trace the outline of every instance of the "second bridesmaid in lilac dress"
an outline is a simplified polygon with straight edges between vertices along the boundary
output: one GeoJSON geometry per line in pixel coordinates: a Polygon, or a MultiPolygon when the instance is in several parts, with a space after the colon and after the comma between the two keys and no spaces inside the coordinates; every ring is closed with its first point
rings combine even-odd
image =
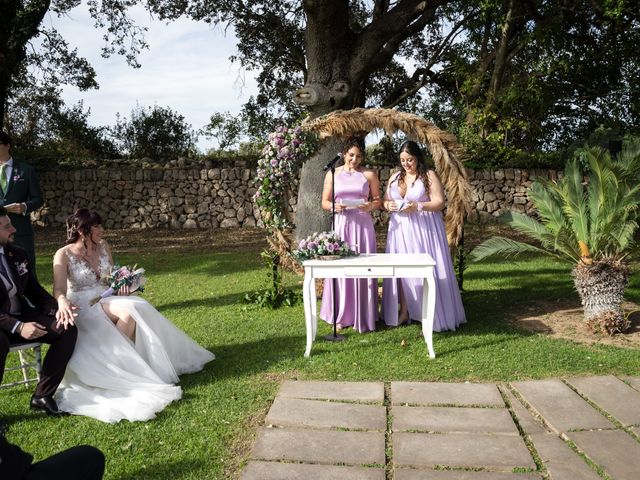
{"type": "MultiPolygon", "coordinates": [[[[349,138],[342,150],[344,165],[335,170],[335,229],[340,238],[350,244],[360,253],[376,253],[376,240],[371,212],[381,206],[379,181],[375,172],[361,167],[365,150],[363,140],[356,138],[349,138]],[[355,206],[358,201],[362,202],[355,206]]],[[[377,319],[377,279],[338,279],[336,296],[338,329],[351,326],[360,333],[374,330],[377,319]]],[[[328,323],[333,324],[333,280],[326,279],[324,285],[320,317],[328,323]]],[[[322,209],[332,211],[332,194],[331,171],[325,177],[322,198],[322,209]]]]}
{"type": "MultiPolygon", "coordinates": [[[[386,247],[386,253],[428,253],[435,260],[436,306],[433,331],[454,330],[461,324],[466,322],[465,313],[453,267],[441,210],[445,207],[444,190],[436,172],[427,169],[424,155],[416,142],[408,141],[402,145],[399,154],[401,170],[390,178],[384,201],[384,207],[391,212],[386,247]]],[[[396,326],[405,323],[410,319],[417,320],[422,319],[422,279],[384,279],[383,284],[383,295],[382,308],[384,320],[387,325],[396,326]]]]}

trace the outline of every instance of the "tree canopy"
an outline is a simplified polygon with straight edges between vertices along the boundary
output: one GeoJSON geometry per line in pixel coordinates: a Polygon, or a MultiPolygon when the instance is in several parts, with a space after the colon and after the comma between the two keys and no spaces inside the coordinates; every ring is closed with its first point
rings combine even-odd
{"type": "MultiPolygon", "coordinates": [[[[473,156],[489,165],[530,160],[532,153],[556,150],[586,136],[596,128],[637,133],[640,110],[640,88],[639,14],[635,0],[393,0],[285,0],[278,2],[251,0],[182,0],[148,0],[142,4],[158,18],[169,21],[181,16],[233,28],[238,40],[237,53],[230,59],[256,74],[260,91],[244,105],[242,117],[249,136],[260,138],[280,124],[290,124],[307,114],[315,116],[337,109],[360,107],[394,107],[421,114],[457,134],[473,156]]],[[[8,0],[0,3],[0,116],[14,124],[32,125],[28,119],[15,116],[26,112],[20,99],[37,97],[46,111],[60,110],[59,85],[72,83],[82,89],[97,87],[94,70],[56,31],[41,22],[47,13],[62,15],[79,5],[82,0],[8,0]],[[34,40],[40,41],[40,48],[28,48],[34,40]]],[[[85,0],[96,25],[104,31],[104,55],[121,54],[135,67],[138,52],[145,47],[144,32],[126,15],[131,7],[141,3],[131,0],[85,0]]]]}
{"type": "Polygon", "coordinates": [[[313,0],[276,2],[229,0],[215,2],[154,0],[150,6],[162,18],[169,19],[184,15],[206,22],[232,24],[239,41],[236,59],[244,68],[257,72],[260,92],[244,106],[255,132],[273,129],[273,122],[290,123],[304,113],[302,106],[314,115],[340,108],[367,107],[398,107],[411,111],[419,111],[456,131],[468,145],[498,156],[508,154],[503,149],[520,150],[552,149],[582,137],[597,126],[608,125],[620,130],[637,130],[640,111],[640,91],[636,80],[640,66],[638,44],[640,32],[637,2],[630,0],[575,0],[395,1],[313,0]]]}
{"type": "MultiPolygon", "coordinates": [[[[40,132],[57,119],[65,117],[65,108],[60,97],[61,85],[74,85],[82,91],[98,87],[95,71],[87,60],[79,56],[76,48],[71,48],[65,39],[54,28],[43,21],[46,15],[64,15],[81,4],[82,0],[3,0],[0,4],[0,117],[4,128],[10,129],[19,143],[30,144],[30,142],[41,140],[40,132]]],[[[138,3],[131,0],[86,0],[96,27],[104,29],[104,40],[103,55],[120,54],[133,66],[138,66],[136,59],[141,50],[146,47],[144,40],[144,30],[133,23],[127,14],[127,9],[138,3]]]]}

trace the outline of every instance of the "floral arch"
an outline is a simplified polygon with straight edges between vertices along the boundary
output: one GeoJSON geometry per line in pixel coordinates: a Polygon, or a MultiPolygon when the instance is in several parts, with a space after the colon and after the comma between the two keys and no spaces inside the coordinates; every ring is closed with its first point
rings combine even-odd
{"type": "Polygon", "coordinates": [[[446,226],[448,242],[453,247],[461,238],[464,218],[468,208],[471,192],[462,160],[463,151],[453,134],[444,131],[420,116],[391,109],[367,109],[360,108],[344,111],[339,110],[305,122],[296,128],[282,127],[269,136],[269,142],[265,147],[258,163],[257,182],[258,189],[254,197],[260,209],[262,219],[269,232],[268,238],[272,247],[279,252],[283,265],[293,265],[290,255],[293,224],[288,213],[287,202],[290,182],[305,159],[315,153],[320,142],[331,137],[346,138],[352,135],[382,130],[391,136],[400,130],[410,138],[428,148],[432,156],[436,171],[443,183],[447,197],[446,226]]]}

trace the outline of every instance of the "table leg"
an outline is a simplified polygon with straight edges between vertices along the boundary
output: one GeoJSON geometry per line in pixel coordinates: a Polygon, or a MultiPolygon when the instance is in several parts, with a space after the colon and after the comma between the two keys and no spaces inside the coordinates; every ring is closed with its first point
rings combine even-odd
{"type": "Polygon", "coordinates": [[[312,340],[315,341],[317,334],[318,325],[317,306],[316,286],[315,282],[315,278],[312,278],[309,288],[310,309],[312,322],[311,321],[312,329],[312,340]]]}
{"type": "Polygon", "coordinates": [[[434,277],[433,270],[431,270],[430,274],[423,279],[422,318],[422,325],[423,335],[427,344],[430,359],[435,358],[435,353],[433,347],[433,328],[435,312],[436,292],[436,283],[434,277]]]}
{"type": "Polygon", "coordinates": [[[315,299],[315,289],[312,290],[314,284],[312,274],[305,269],[305,274],[303,284],[303,301],[305,314],[306,334],[307,339],[306,348],[304,355],[306,357],[310,356],[312,344],[314,339],[314,326],[313,328],[314,307],[311,302],[315,299]]]}

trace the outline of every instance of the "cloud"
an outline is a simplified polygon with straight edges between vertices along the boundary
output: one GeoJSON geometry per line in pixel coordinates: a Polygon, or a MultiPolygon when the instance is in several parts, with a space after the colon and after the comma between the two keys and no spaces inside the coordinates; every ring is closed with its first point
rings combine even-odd
{"type": "MultiPolygon", "coordinates": [[[[167,106],[183,116],[196,130],[207,124],[211,113],[227,111],[235,114],[240,111],[241,105],[257,92],[257,86],[251,72],[243,72],[238,64],[232,64],[228,57],[236,51],[236,40],[232,30],[182,18],[174,22],[166,23],[153,19],[142,7],[136,7],[130,12],[137,23],[148,28],[145,38],[150,47],[139,56],[141,68],[135,69],[127,65],[124,58],[117,56],[102,59],[103,31],[96,29],[85,5],[71,11],[69,15],[61,18],[51,15],[45,20],[57,28],[72,48],[77,47],[79,54],[87,58],[96,70],[100,89],[81,92],[76,87],[64,87],[63,98],[68,105],[81,101],[91,109],[90,122],[94,125],[114,125],[117,112],[128,117],[135,106],[167,106]]],[[[200,138],[199,147],[204,150],[213,146],[213,142],[200,138]]]]}

